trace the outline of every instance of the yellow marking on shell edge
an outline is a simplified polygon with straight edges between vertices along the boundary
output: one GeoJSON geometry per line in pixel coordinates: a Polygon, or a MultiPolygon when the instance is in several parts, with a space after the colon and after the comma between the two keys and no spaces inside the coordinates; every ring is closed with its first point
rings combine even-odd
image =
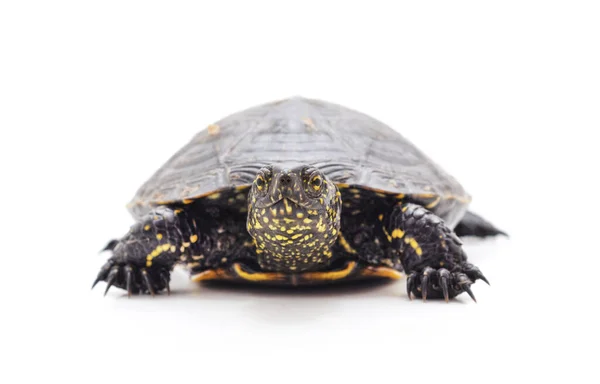
{"type": "Polygon", "coordinates": [[[207,270],[197,274],[193,275],[191,278],[192,281],[197,282],[210,280],[225,279],[232,277],[226,270],[222,269],[218,269],[216,270],[207,270]]]}
{"type": "Polygon", "coordinates": [[[211,200],[215,200],[220,198],[221,196],[221,194],[219,193],[214,193],[212,194],[207,196],[206,198],[211,200]]]}
{"type": "Polygon", "coordinates": [[[367,267],[360,272],[360,276],[371,277],[380,277],[392,279],[396,280],[402,278],[403,274],[397,270],[389,267],[367,267]]]}
{"type": "Polygon", "coordinates": [[[394,229],[391,234],[392,238],[403,238],[405,234],[405,232],[403,230],[399,229],[394,229]]]}
{"type": "Polygon", "coordinates": [[[270,281],[285,280],[286,276],[281,273],[275,273],[271,272],[267,273],[263,272],[249,273],[244,271],[239,263],[235,263],[233,266],[233,269],[238,276],[243,279],[249,281],[270,281]]]}
{"type": "Polygon", "coordinates": [[[400,193],[396,195],[395,194],[395,198],[399,199],[403,199],[405,196],[405,194],[401,193],[400,193]]]}
{"type": "Polygon", "coordinates": [[[340,231],[338,239],[340,244],[344,249],[347,252],[352,254],[356,254],[357,252],[347,241],[341,232],[340,231]]]}
{"type": "Polygon", "coordinates": [[[421,198],[432,198],[436,196],[436,194],[432,193],[421,193],[419,194],[415,194],[414,197],[421,198]]]}
{"type": "Polygon", "coordinates": [[[207,128],[208,134],[212,136],[217,135],[220,131],[220,126],[217,124],[210,124],[207,128]]]}
{"type": "Polygon", "coordinates": [[[441,200],[441,198],[439,195],[435,200],[430,203],[426,205],[425,204],[425,208],[429,209],[434,207],[438,205],[441,200]]]}
{"type": "Polygon", "coordinates": [[[307,117],[305,118],[304,119],[303,117],[302,122],[308,127],[306,128],[315,129],[315,125],[311,118],[307,117]]]}
{"type": "Polygon", "coordinates": [[[194,202],[196,200],[192,199],[184,199],[182,200],[183,204],[190,204],[194,202]]]}
{"type": "Polygon", "coordinates": [[[190,236],[190,239],[191,243],[196,243],[198,239],[198,236],[197,235],[194,235],[190,236]]]}
{"type": "Polygon", "coordinates": [[[323,281],[332,280],[339,280],[345,278],[352,273],[357,265],[355,261],[350,261],[352,262],[348,262],[347,266],[340,270],[335,271],[323,272],[306,272],[301,275],[304,279],[311,280],[323,281]]]}

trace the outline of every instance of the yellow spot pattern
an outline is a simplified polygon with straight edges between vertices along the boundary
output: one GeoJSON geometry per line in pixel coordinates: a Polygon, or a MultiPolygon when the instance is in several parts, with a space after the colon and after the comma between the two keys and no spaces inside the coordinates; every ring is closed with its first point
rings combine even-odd
{"type": "Polygon", "coordinates": [[[406,237],[404,241],[405,241],[406,244],[408,244],[414,249],[418,256],[421,256],[422,254],[422,250],[420,246],[416,240],[414,238],[410,237],[406,237]]]}
{"type": "Polygon", "coordinates": [[[152,266],[153,259],[157,257],[164,252],[171,249],[172,251],[170,252],[173,252],[175,247],[170,244],[166,243],[168,244],[163,244],[158,246],[150,253],[146,256],[146,264],[147,268],[152,266]]]}

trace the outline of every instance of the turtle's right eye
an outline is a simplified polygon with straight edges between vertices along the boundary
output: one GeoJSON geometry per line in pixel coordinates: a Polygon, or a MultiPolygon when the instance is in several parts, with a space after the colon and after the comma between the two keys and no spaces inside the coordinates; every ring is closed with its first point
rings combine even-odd
{"type": "Polygon", "coordinates": [[[271,177],[271,173],[270,169],[266,168],[260,170],[256,178],[255,183],[258,190],[260,192],[265,193],[268,188],[268,182],[270,181],[271,177]]]}
{"type": "Polygon", "coordinates": [[[266,188],[267,183],[265,179],[262,175],[258,175],[257,179],[256,180],[256,186],[259,191],[263,192],[266,188]]]}

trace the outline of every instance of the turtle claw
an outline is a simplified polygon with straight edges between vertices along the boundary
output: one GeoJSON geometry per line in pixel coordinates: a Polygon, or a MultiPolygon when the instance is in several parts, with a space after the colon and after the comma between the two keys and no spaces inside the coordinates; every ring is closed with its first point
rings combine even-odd
{"type": "Polygon", "coordinates": [[[119,241],[120,240],[114,239],[110,241],[100,252],[111,251],[118,245],[119,241]]]}
{"type": "Polygon", "coordinates": [[[146,269],[142,269],[142,274],[146,289],[149,291],[153,298],[155,296],[155,292],[149,277],[146,269]]]}
{"type": "Polygon", "coordinates": [[[417,275],[416,272],[413,272],[408,276],[407,281],[407,291],[409,299],[412,301],[412,293],[415,288],[416,288],[414,283],[417,275]]]}
{"type": "Polygon", "coordinates": [[[423,272],[423,275],[421,283],[421,294],[423,301],[426,301],[428,292],[429,280],[431,274],[436,272],[435,271],[434,269],[430,267],[426,267],[423,272]]]}
{"type": "Polygon", "coordinates": [[[109,261],[102,266],[91,288],[92,289],[96,286],[98,282],[103,281],[105,281],[111,269],[114,264],[109,260],[109,261]]]}
{"type": "Polygon", "coordinates": [[[125,268],[126,280],[126,289],[128,294],[128,298],[130,298],[132,293],[133,277],[133,268],[129,265],[128,264],[125,268]]]}
{"type": "Polygon", "coordinates": [[[483,274],[479,269],[479,268],[469,263],[465,263],[464,265],[463,263],[464,272],[469,278],[472,282],[474,282],[478,279],[484,281],[489,287],[490,283],[489,282],[483,274]]]}
{"type": "Polygon", "coordinates": [[[471,289],[471,285],[478,279],[486,281],[479,269],[471,265],[464,265],[463,268],[456,268],[454,272],[450,272],[448,269],[442,268],[437,269],[429,267],[424,268],[422,272],[413,272],[408,276],[407,283],[407,288],[408,296],[412,301],[412,295],[420,297],[425,301],[428,299],[443,299],[447,302],[465,291],[476,303],[477,301],[471,289]]]}
{"type": "Polygon", "coordinates": [[[449,300],[448,281],[451,277],[450,273],[448,270],[441,268],[443,269],[438,270],[439,280],[439,285],[442,291],[444,298],[444,299],[448,304],[449,300]]]}
{"type": "Polygon", "coordinates": [[[169,286],[170,280],[170,275],[163,270],[160,274],[160,279],[162,283],[165,287],[167,291],[167,294],[170,295],[170,284],[169,286]]]}
{"type": "Polygon", "coordinates": [[[139,267],[135,265],[115,262],[115,259],[110,259],[101,269],[92,286],[92,290],[100,281],[106,281],[107,285],[104,292],[104,296],[108,293],[109,289],[114,286],[126,290],[129,298],[133,294],[150,294],[153,296],[165,288],[170,295],[170,289],[169,285],[170,277],[170,271],[164,267],[158,265],[150,267],[139,267]]]}
{"type": "Polygon", "coordinates": [[[477,301],[475,297],[470,288],[470,285],[465,284],[463,287],[463,290],[468,293],[468,294],[472,299],[476,304],[477,302],[477,301]]]}
{"type": "Polygon", "coordinates": [[[102,278],[101,277],[97,277],[94,282],[91,288],[91,289],[95,289],[94,288],[97,284],[98,282],[102,281],[102,278]]]}
{"type": "Polygon", "coordinates": [[[116,280],[119,272],[119,266],[115,266],[111,268],[111,269],[106,280],[107,284],[104,294],[105,297],[110,288],[116,280]]]}
{"type": "Polygon", "coordinates": [[[476,277],[478,278],[485,282],[488,286],[492,286],[491,285],[489,282],[481,272],[478,273],[480,274],[476,277]]]}

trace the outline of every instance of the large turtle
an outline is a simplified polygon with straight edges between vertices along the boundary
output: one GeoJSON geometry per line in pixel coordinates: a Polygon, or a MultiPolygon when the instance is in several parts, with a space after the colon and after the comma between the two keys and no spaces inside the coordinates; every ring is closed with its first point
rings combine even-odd
{"type": "Polygon", "coordinates": [[[125,289],[130,293],[155,293],[169,288],[170,273],[177,263],[190,269],[193,281],[220,280],[289,285],[303,285],[375,278],[397,279],[406,272],[408,296],[449,299],[465,291],[473,297],[470,287],[477,279],[487,281],[478,268],[468,262],[458,236],[471,235],[484,237],[502,233],[480,217],[466,211],[470,198],[459,183],[394,130],[369,116],[332,103],[302,98],[292,98],[255,107],[230,116],[206,128],[169,160],[140,188],[129,207],[137,222],[123,238],[111,241],[106,249],[113,253],[94,281],[107,281],[106,292],[112,285],[125,289]]]}

